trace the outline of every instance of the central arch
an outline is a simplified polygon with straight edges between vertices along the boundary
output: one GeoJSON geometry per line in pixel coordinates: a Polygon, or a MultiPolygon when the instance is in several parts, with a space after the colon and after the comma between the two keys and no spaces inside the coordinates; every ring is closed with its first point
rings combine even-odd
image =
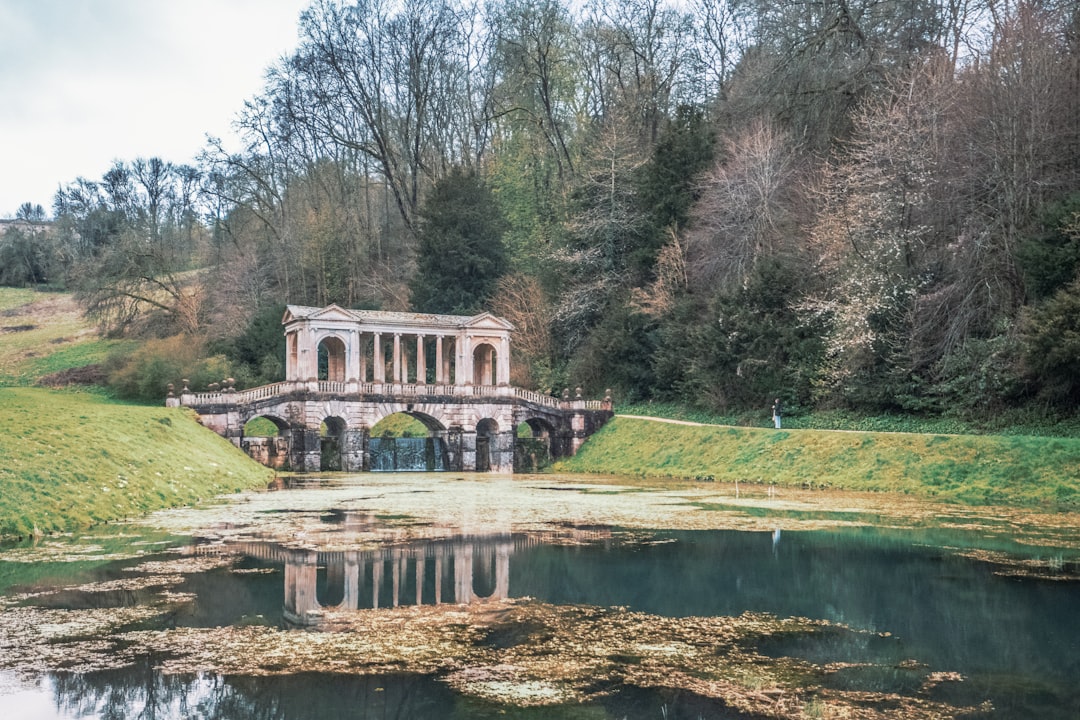
{"type": "Polygon", "coordinates": [[[372,471],[392,472],[397,471],[447,471],[450,466],[446,441],[446,428],[435,418],[425,413],[412,410],[404,410],[385,415],[372,425],[368,445],[368,469],[372,471]]]}

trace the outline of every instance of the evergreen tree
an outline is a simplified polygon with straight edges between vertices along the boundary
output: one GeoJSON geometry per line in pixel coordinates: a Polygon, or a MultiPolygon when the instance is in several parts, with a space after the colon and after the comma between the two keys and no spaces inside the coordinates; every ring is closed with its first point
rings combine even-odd
{"type": "Polygon", "coordinates": [[[494,291],[498,280],[507,271],[508,261],[503,239],[507,225],[492,191],[475,172],[456,168],[437,183],[421,209],[417,270],[411,285],[412,305],[415,311],[457,314],[472,314],[481,310],[494,291]]]}

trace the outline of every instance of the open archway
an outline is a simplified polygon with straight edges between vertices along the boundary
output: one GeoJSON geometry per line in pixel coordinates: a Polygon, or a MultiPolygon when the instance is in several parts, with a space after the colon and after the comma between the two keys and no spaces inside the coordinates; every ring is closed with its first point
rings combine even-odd
{"type": "Polygon", "coordinates": [[[473,384],[479,386],[493,386],[497,384],[496,370],[497,366],[497,353],[494,347],[487,343],[481,343],[473,349],[473,384]]]}
{"type": "Polygon", "coordinates": [[[322,340],[318,346],[318,379],[323,381],[342,382],[346,381],[346,345],[339,337],[331,336],[322,340]]]}
{"type": "Polygon", "coordinates": [[[555,435],[555,428],[548,422],[539,418],[529,418],[517,426],[515,435],[514,458],[515,472],[539,472],[551,465],[554,455],[552,442],[555,435]]]}
{"type": "Polygon", "coordinates": [[[477,472],[487,472],[491,470],[491,454],[492,444],[495,437],[499,430],[498,423],[494,420],[490,418],[486,418],[477,423],[476,434],[476,455],[475,468],[477,472]]]}
{"type": "Polygon", "coordinates": [[[343,469],[342,452],[347,424],[342,418],[330,416],[324,419],[320,426],[320,471],[339,471],[343,469]]]}
{"type": "Polygon", "coordinates": [[[398,412],[384,417],[371,427],[369,445],[369,470],[383,472],[406,471],[420,472],[425,471],[443,471],[449,468],[445,438],[446,430],[434,417],[418,412],[398,412]]]}
{"type": "Polygon", "coordinates": [[[291,431],[289,424],[283,419],[268,415],[258,415],[247,420],[242,427],[241,446],[251,458],[268,467],[279,469],[288,468],[291,431]]]}

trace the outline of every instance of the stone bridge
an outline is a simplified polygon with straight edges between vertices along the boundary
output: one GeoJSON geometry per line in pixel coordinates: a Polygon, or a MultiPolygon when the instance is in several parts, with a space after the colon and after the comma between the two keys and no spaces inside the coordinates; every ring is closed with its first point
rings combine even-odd
{"type": "Polygon", "coordinates": [[[414,448],[426,469],[509,472],[537,467],[537,452],[555,458],[574,454],[586,438],[612,417],[612,400],[584,400],[579,388],[572,397],[567,389],[559,399],[511,385],[509,321],[488,314],[459,316],[349,310],[333,305],[323,308],[288,306],[283,319],[286,341],[286,381],[241,391],[228,387],[195,393],[185,385],[178,398],[170,395],[167,404],[194,408],[203,424],[227,438],[265,464],[300,471],[336,470],[363,471],[378,469],[374,461],[383,439],[371,437],[371,429],[384,418],[402,412],[420,421],[429,431],[422,448],[414,448]],[[262,417],[277,426],[278,437],[245,438],[244,427],[250,420],[262,417]],[[521,427],[528,426],[530,438],[518,437],[521,427]]]}
{"type": "Polygon", "coordinates": [[[470,386],[356,383],[327,381],[285,382],[244,390],[224,390],[196,393],[186,389],[171,404],[193,408],[201,423],[248,451],[254,458],[267,465],[301,471],[335,470],[362,471],[373,470],[371,429],[384,418],[401,412],[419,420],[427,429],[430,440],[427,452],[440,455],[428,465],[451,471],[486,471],[509,472],[536,467],[528,453],[538,449],[555,458],[574,454],[584,441],[612,416],[610,399],[599,401],[565,397],[559,399],[511,386],[470,386]],[[261,417],[272,421],[280,433],[277,438],[245,438],[244,427],[250,420],[261,417]],[[534,442],[525,442],[517,434],[522,423],[528,426],[534,442]]]}

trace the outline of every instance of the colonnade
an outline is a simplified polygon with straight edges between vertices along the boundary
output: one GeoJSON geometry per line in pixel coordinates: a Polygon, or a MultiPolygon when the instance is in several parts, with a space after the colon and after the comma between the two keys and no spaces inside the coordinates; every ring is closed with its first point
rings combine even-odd
{"type": "Polygon", "coordinates": [[[324,598],[319,599],[318,576],[321,555],[315,551],[285,551],[284,613],[288,621],[302,626],[320,623],[325,609],[346,610],[401,606],[405,601],[417,605],[468,604],[509,598],[509,565],[514,543],[508,536],[505,540],[463,541],[426,547],[391,548],[372,551],[347,551],[329,554],[321,558],[326,568],[324,598]],[[490,587],[476,589],[477,574],[485,577],[490,587]]]}
{"type": "Polygon", "coordinates": [[[339,382],[454,385],[507,385],[510,381],[510,323],[486,313],[470,317],[345,310],[334,305],[320,309],[289,305],[284,320],[287,347],[286,360],[286,381],[325,380],[339,382]],[[325,370],[320,372],[319,349],[326,353],[325,370]],[[427,367],[429,352],[433,356],[432,368],[427,367]]]}

